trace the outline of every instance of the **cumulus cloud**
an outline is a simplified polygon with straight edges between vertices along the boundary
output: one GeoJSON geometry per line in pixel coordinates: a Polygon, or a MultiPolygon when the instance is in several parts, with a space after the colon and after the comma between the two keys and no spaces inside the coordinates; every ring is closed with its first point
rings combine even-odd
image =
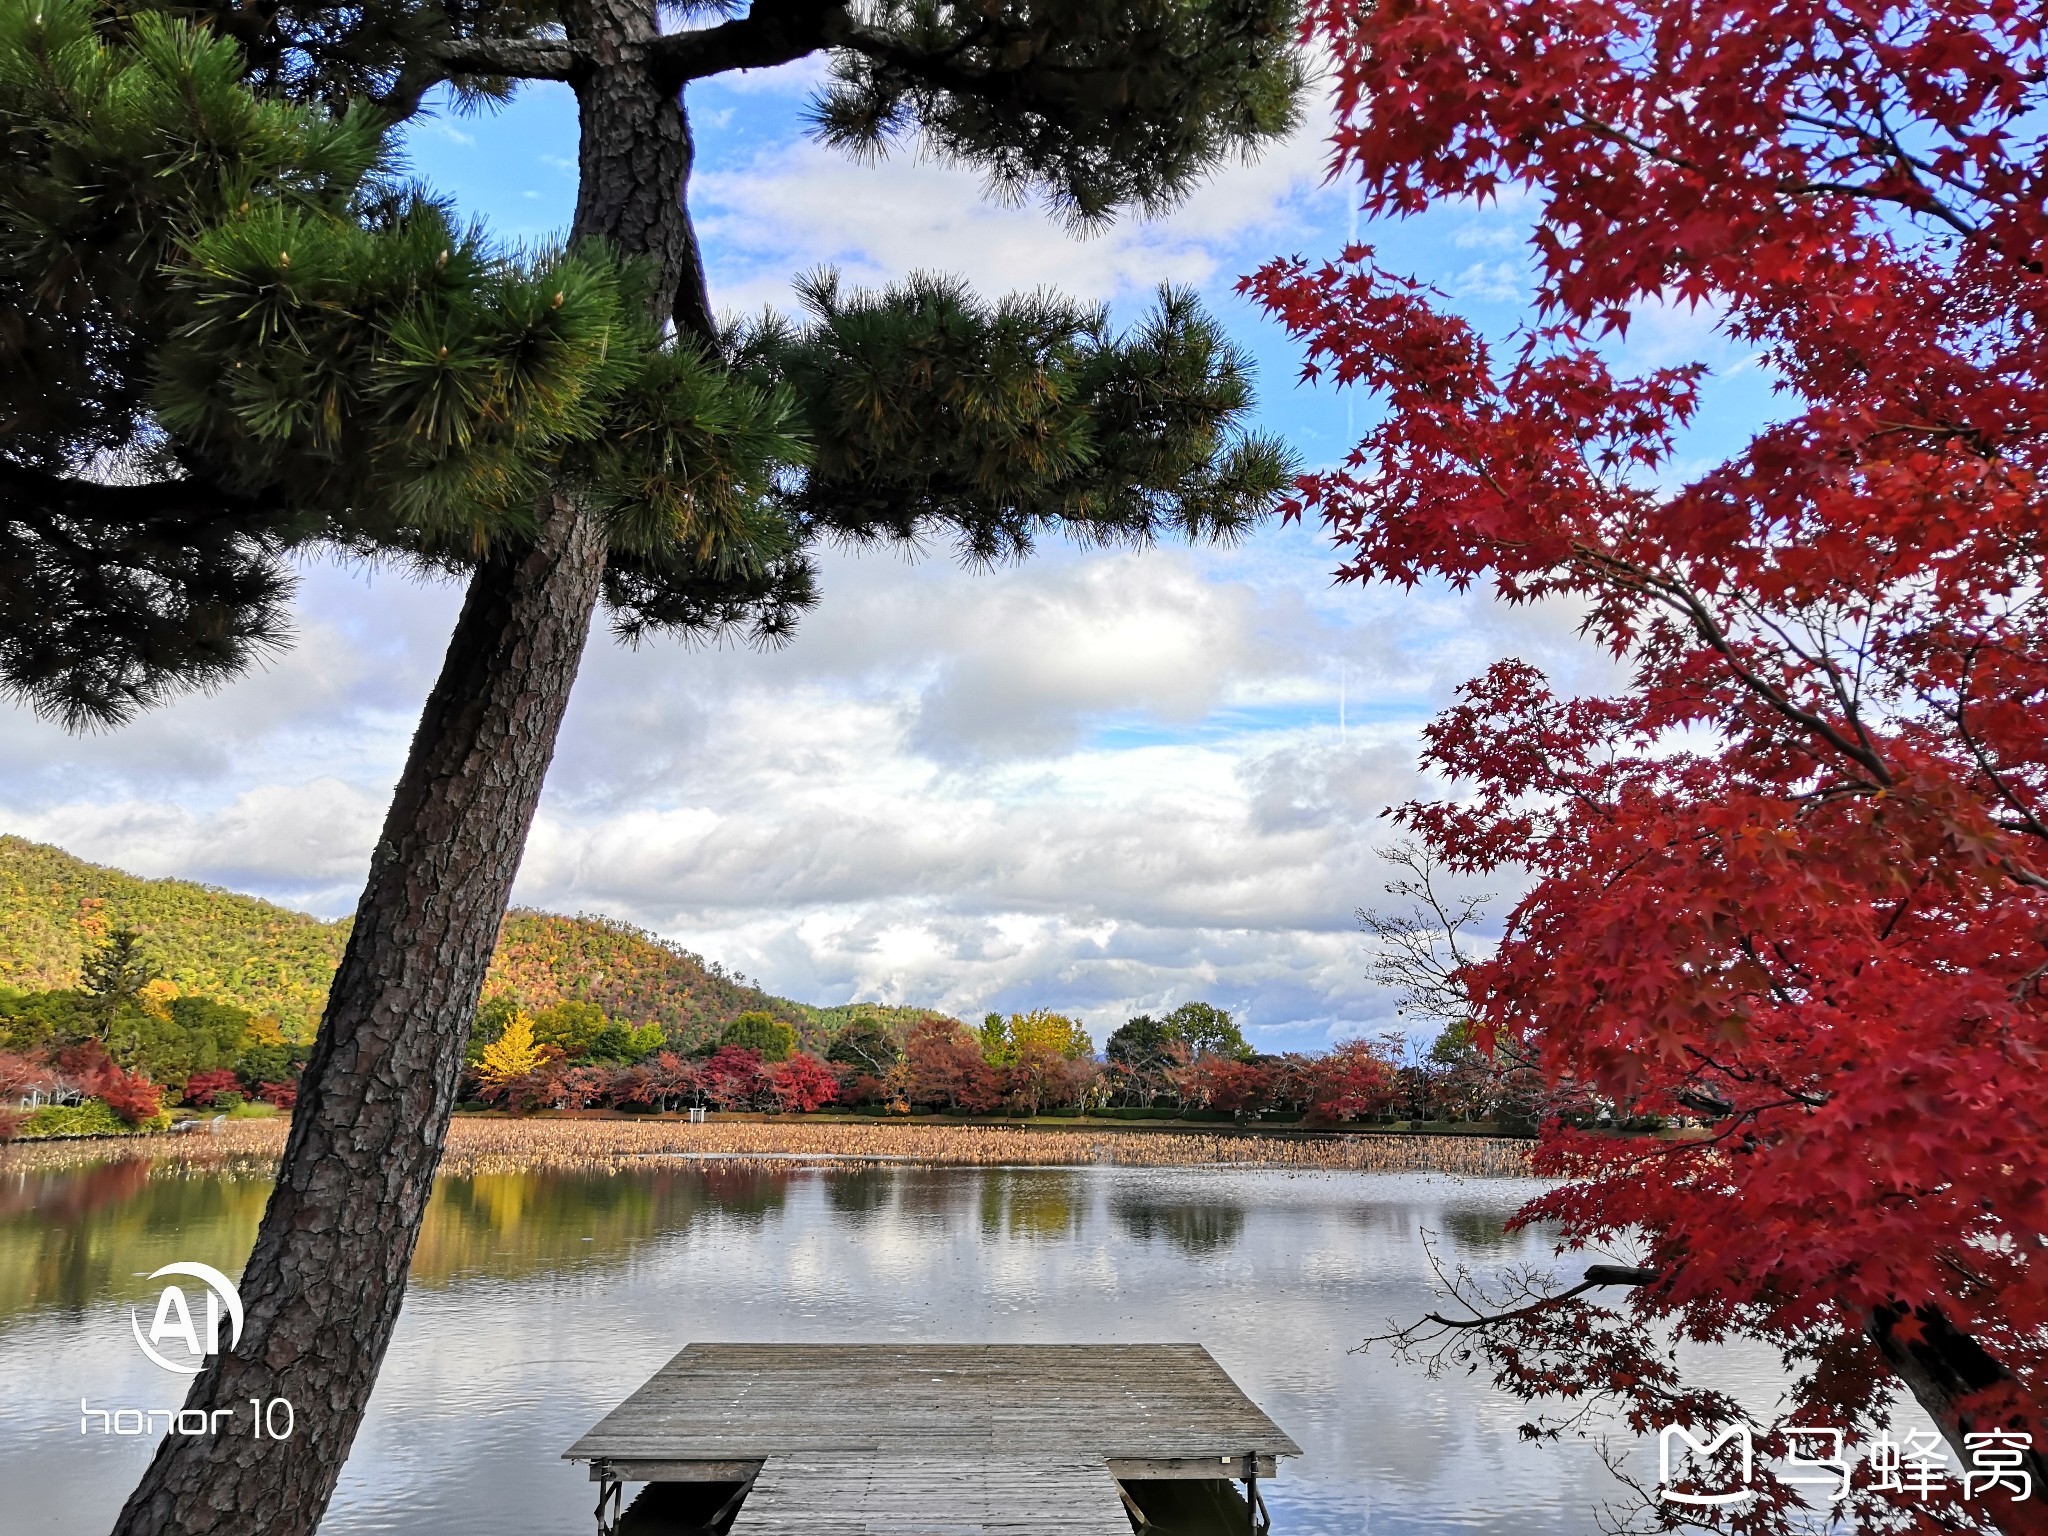
{"type": "Polygon", "coordinates": [[[382,798],[335,778],[325,776],[294,784],[261,784],[240,793],[224,804],[209,808],[165,800],[72,800],[0,817],[6,831],[57,845],[78,856],[147,876],[185,878],[264,895],[303,908],[333,913],[353,907],[384,810],[382,798]]]}
{"type": "MultiPolygon", "coordinates": [[[[795,644],[777,651],[593,644],[519,882],[518,900],[559,910],[606,912],[673,936],[789,994],[820,1003],[862,997],[976,1011],[1047,1004],[1080,1011],[1100,1034],[1129,1012],[1204,996],[1240,1011],[1270,1042],[1311,1042],[1386,1020],[1390,1001],[1371,993],[1351,911],[1380,893],[1381,807],[1422,792],[1413,733],[1453,677],[1445,658],[1492,651],[1485,627],[1501,621],[1481,598],[1328,591],[1328,553],[1298,530],[1274,530],[1238,552],[1048,553],[1035,563],[983,573],[867,552],[827,557],[824,604],[795,644]],[[1355,717],[1339,729],[1336,657],[1348,668],[1355,717]]],[[[300,602],[306,645],[278,665],[298,682],[274,695],[263,678],[166,710],[142,727],[160,742],[203,731],[214,739],[210,769],[151,779],[124,738],[46,740],[36,762],[0,763],[1,826],[140,873],[204,879],[333,914],[349,910],[455,601],[451,589],[321,565],[308,571],[300,602]]]]}
{"type": "Polygon", "coordinates": [[[720,303],[742,310],[789,303],[789,279],[815,266],[837,266],[850,284],[880,284],[914,270],[963,274],[985,294],[1053,287],[1078,298],[1105,300],[1144,294],[1161,282],[1207,287],[1234,280],[1247,266],[1315,230],[1313,215],[1341,195],[1321,188],[1324,155],[1320,126],[1307,126],[1253,162],[1222,167],[1180,207],[1161,220],[1125,219],[1080,236],[1041,208],[989,199],[982,175],[971,167],[935,162],[909,146],[867,163],[807,139],[786,137],[736,156],[728,152],[693,178],[693,202],[720,303]]]}

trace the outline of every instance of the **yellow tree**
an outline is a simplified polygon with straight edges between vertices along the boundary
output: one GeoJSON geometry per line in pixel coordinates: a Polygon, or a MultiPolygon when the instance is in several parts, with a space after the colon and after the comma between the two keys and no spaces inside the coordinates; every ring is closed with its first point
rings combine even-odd
{"type": "Polygon", "coordinates": [[[541,1066],[546,1059],[546,1049],[535,1042],[533,1018],[523,1010],[516,1012],[498,1039],[485,1045],[479,1074],[492,1084],[500,1086],[526,1076],[541,1066]]]}
{"type": "Polygon", "coordinates": [[[1027,1013],[1011,1015],[1007,1023],[1008,1051],[1013,1061],[1033,1050],[1049,1051],[1069,1060],[1077,1060],[1094,1055],[1092,1039],[1079,1021],[1042,1008],[1027,1013]]]}

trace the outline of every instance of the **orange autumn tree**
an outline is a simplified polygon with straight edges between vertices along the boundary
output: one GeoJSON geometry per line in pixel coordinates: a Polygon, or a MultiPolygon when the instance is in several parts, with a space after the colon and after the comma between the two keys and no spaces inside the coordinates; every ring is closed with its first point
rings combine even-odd
{"type": "MultiPolygon", "coordinates": [[[[1615,1403],[1637,1430],[1746,1424],[1741,1406],[1689,1378],[1668,1341],[1761,1340],[1783,1353],[1795,1385],[1777,1417],[1749,1424],[1762,1454],[1780,1456],[1797,1429],[1842,1428],[1852,1455],[1886,1445],[1891,1392],[1905,1387],[1940,1428],[1938,1487],[1924,1493],[1865,1457],[1843,1510],[1865,1530],[2048,1530],[2043,1394],[2048,1364],[2048,1093],[2048,614],[2042,592],[2048,435],[2048,75],[2041,7],[2000,0],[1781,0],[1702,7],[1671,0],[1317,0],[1307,30],[1332,53],[1339,115],[1332,163],[1380,217],[1515,194],[1532,219],[1533,324],[1491,340],[1362,245],[1323,265],[1276,260],[1246,285],[1306,346],[1310,371],[1375,394],[1379,418],[1345,462],[1303,480],[1295,513],[1320,516],[1346,552],[1345,579],[1487,585],[1504,600],[1568,602],[1627,671],[1610,697],[1567,697],[1525,662],[1497,664],[1427,731],[1426,759],[1464,792],[1400,815],[1447,867],[1527,877],[1497,953],[1458,972],[1480,1040],[1512,1040],[1553,1082],[1583,1084],[1614,1105],[1695,1121],[1681,1139],[1597,1137],[1549,1126],[1541,1166],[1567,1181],[1522,1211],[1581,1246],[1632,1250],[1570,1293],[1478,1302],[1407,1331],[1403,1343],[1460,1352],[1528,1399],[1615,1403]],[[1701,405],[1701,367],[1622,374],[1606,341],[1646,306],[1701,305],[1780,382],[1778,417],[1727,460],[1697,471],[1676,455],[1701,405]]],[[[1789,1531],[1821,1496],[1767,1472],[1730,1506],[1645,1505],[1655,1524],[1789,1531]]]]}

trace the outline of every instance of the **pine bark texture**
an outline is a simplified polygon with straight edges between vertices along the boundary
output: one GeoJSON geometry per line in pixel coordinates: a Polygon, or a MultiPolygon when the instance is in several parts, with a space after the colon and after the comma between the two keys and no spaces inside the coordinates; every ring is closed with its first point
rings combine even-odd
{"type": "Polygon", "coordinates": [[[578,100],[580,129],[579,188],[571,239],[601,238],[618,251],[652,258],[662,275],[657,294],[657,316],[709,340],[714,333],[696,242],[680,198],[693,159],[693,144],[677,87],[667,82],[655,48],[659,35],[655,7],[644,0],[576,0],[565,9],[568,38],[593,63],[572,81],[578,100]]]}

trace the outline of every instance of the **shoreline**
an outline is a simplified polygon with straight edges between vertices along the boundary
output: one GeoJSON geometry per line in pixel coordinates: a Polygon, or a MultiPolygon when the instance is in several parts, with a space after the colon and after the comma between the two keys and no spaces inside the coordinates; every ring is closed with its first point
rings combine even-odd
{"type": "MultiPolygon", "coordinates": [[[[598,1171],[659,1158],[690,1164],[741,1162],[929,1166],[1228,1168],[1307,1171],[1433,1172],[1471,1177],[1527,1177],[1532,1142],[1469,1134],[1264,1132],[1247,1128],[1132,1130],[1113,1121],[1051,1127],[950,1123],[736,1120],[697,1123],[643,1118],[497,1117],[458,1115],[452,1123],[439,1175],[454,1178],[542,1171],[598,1171]]],[[[169,1172],[274,1163],[282,1152],[288,1120],[280,1118],[225,1123],[218,1130],[85,1139],[17,1142],[0,1149],[0,1173],[25,1173],[145,1159],[169,1172]]]]}

